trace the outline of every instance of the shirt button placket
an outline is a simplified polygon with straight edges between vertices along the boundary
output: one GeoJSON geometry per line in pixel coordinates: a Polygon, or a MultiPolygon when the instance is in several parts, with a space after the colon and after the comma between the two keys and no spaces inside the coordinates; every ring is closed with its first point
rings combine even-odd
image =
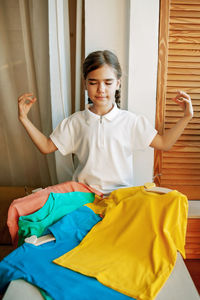
{"type": "Polygon", "coordinates": [[[100,116],[99,125],[99,145],[100,147],[104,147],[104,139],[103,124],[103,118],[104,117],[100,116]]]}

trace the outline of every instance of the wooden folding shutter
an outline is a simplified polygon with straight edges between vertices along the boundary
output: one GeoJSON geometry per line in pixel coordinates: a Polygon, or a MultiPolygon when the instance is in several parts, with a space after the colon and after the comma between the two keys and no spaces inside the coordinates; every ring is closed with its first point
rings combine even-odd
{"type": "Polygon", "coordinates": [[[175,96],[178,89],[187,92],[191,97],[194,109],[194,116],[184,131],[182,135],[170,151],[165,152],[156,150],[154,168],[155,183],[160,186],[176,189],[188,196],[188,199],[200,199],[200,102],[200,0],[160,0],[160,25],[159,48],[158,76],[157,93],[157,101],[156,124],[158,130],[161,134],[166,130],[171,127],[184,115],[180,108],[170,99],[175,96]]]}

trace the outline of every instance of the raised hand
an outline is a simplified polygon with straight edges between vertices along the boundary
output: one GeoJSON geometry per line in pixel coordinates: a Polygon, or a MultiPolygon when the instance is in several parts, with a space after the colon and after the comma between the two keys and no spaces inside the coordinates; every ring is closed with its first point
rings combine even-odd
{"type": "Polygon", "coordinates": [[[37,100],[37,98],[32,94],[34,93],[28,93],[21,95],[18,99],[18,115],[19,119],[22,119],[27,118],[27,115],[31,107],[37,100]]]}
{"type": "Polygon", "coordinates": [[[194,117],[193,116],[193,110],[192,103],[191,99],[189,95],[183,91],[178,91],[178,92],[175,98],[171,99],[180,106],[184,112],[184,116],[190,118],[194,117]]]}

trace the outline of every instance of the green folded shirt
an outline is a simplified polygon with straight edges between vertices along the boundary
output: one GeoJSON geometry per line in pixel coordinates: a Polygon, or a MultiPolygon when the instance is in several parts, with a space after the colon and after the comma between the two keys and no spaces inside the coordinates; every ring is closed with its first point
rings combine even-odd
{"type": "Polygon", "coordinates": [[[95,193],[77,192],[70,192],[68,193],[50,193],[47,201],[42,208],[35,212],[29,215],[25,216],[20,216],[18,223],[19,228],[18,233],[19,238],[18,242],[18,246],[22,245],[25,238],[35,234],[38,237],[42,236],[45,232],[48,227],[58,221],[60,218],[82,206],[85,204],[93,202],[95,198],[95,193]]]}

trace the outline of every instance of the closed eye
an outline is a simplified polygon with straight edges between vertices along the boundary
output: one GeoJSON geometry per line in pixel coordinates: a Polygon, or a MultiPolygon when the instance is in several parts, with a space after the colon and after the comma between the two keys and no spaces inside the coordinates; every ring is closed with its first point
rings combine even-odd
{"type": "MultiPolygon", "coordinates": [[[[98,80],[93,79],[89,79],[88,81],[90,85],[94,85],[98,84],[98,80]]],[[[104,83],[107,85],[112,85],[114,81],[113,79],[107,79],[103,81],[105,82],[104,83]]]]}

